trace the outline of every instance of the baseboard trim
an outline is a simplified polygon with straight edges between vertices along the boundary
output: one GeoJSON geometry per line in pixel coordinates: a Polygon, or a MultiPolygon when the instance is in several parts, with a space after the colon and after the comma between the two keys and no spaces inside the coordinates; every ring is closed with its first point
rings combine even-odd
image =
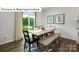
{"type": "Polygon", "coordinates": [[[69,39],[71,38],[61,37],[62,39],[66,39],[75,41],[77,40],[69,39]]]}

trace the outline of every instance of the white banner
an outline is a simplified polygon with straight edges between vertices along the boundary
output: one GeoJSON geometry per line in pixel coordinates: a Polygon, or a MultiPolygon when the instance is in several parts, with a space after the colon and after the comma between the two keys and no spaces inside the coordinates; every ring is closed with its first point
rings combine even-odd
{"type": "Polygon", "coordinates": [[[0,11],[3,12],[41,12],[41,8],[2,8],[4,7],[0,8],[0,11]]]}

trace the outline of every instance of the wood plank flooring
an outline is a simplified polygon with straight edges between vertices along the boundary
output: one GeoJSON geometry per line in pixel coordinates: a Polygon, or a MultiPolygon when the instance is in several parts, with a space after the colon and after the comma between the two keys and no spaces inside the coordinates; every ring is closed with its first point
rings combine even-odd
{"type": "MultiPolygon", "coordinates": [[[[77,45],[75,41],[63,38],[62,37],[60,44],[60,46],[55,48],[52,52],[79,52],[79,45],[77,45]]],[[[18,40],[20,41],[15,41],[7,44],[1,45],[0,46],[0,52],[24,52],[24,49],[23,40],[18,40]]],[[[38,51],[36,52],[40,52],[42,51],[38,51]]],[[[26,50],[26,52],[27,52],[27,51],[26,50]]]]}

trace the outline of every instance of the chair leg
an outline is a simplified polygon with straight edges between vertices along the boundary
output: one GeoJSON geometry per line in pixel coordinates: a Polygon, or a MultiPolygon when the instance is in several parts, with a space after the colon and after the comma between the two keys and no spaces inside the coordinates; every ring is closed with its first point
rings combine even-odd
{"type": "Polygon", "coordinates": [[[24,50],[25,52],[26,45],[26,41],[24,44],[24,50]]]}
{"type": "Polygon", "coordinates": [[[38,47],[38,40],[37,42],[37,49],[38,47]]]}

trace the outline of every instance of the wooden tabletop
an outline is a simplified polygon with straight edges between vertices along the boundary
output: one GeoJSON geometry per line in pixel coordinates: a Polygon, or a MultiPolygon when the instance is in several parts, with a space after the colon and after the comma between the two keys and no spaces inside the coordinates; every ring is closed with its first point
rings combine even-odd
{"type": "Polygon", "coordinates": [[[28,32],[34,35],[39,36],[49,32],[54,31],[54,29],[50,28],[46,28],[45,30],[39,29],[33,30],[29,30],[28,32]]]}

